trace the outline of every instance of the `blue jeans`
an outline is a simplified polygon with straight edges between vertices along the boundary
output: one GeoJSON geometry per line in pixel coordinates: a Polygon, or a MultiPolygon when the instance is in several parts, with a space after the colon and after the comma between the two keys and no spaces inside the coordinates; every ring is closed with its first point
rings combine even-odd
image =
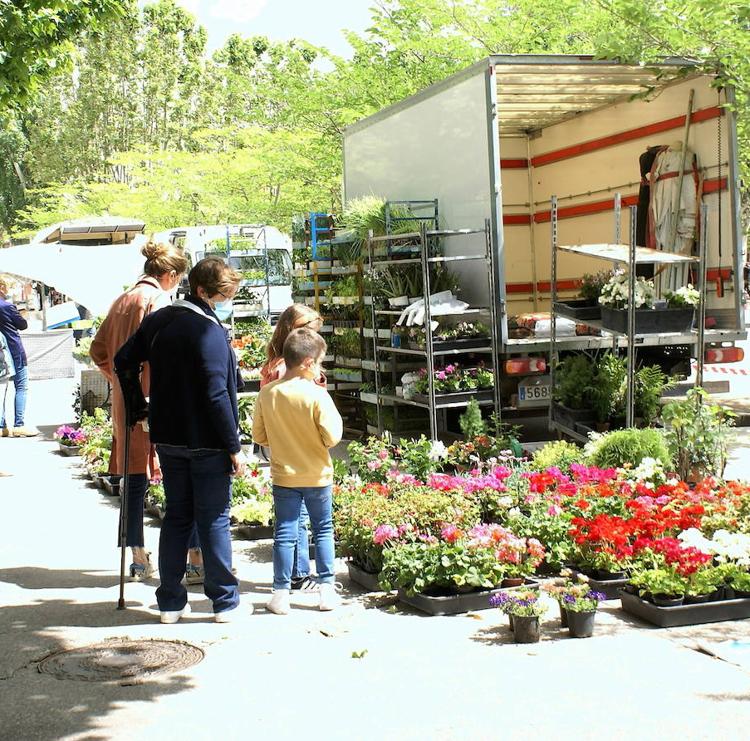
{"type": "Polygon", "coordinates": [[[274,570],[273,589],[290,589],[295,545],[299,536],[299,522],[301,509],[304,502],[310,517],[316,548],[315,557],[319,583],[334,583],[334,549],[332,511],[332,486],[291,488],[273,485],[275,516],[275,530],[273,550],[273,562],[274,570]]]}
{"type": "Polygon", "coordinates": [[[304,503],[301,504],[300,515],[298,522],[298,535],[296,545],[295,543],[293,566],[291,578],[295,580],[309,576],[310,570],[310,557],[309,538],[307,525],[308,521],[308,513],[304,503]]]}
{"type": "MultiPolygon", "coordinates": [[[[126,543],[127,547],[144,547],[144,541],[143,520],[145,495],[148,485],[146,474],[140,474],[130,473],[128,479],[128,491],[126,543]]],[[[200,548],[197,528],[194,523],[191,533],[188,547],[192,549],[200,548]]]]}
{"type": "Polygon", "coordinates": [[[187,590],[182,584],[191,530],[196,522],[204,562],[204,593],[212,600],[215,613],[233,609],[239,605],[238,581],[232,573],[232,553],[229,520],[231,481],[231,461],[228,453],[224,451],[196,450],[172,446],[156,445],[162,469],[166,501],[166,510],[159,543],[159,569],[161,582],[156,594],[160,611],[180,611],[187,603],[187,590]]]}
{"type": "MultiPolygon", "coordinates": [[[[28,366],[25,366],[18,370],[12,380],[15,387],[14,410],[15,427],[23,427],[28,387],[28,366]]],[[[0,428],[6,428],[5,405],[8,385],[5,386],[3,399],[2,412],[0,420],[0,428]]]]}

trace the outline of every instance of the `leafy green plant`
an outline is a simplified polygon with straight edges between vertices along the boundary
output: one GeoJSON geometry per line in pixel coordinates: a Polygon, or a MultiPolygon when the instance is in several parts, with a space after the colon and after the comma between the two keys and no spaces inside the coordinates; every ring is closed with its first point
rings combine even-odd
{"type": "Polygon", "coordinates": [[[245,499],[233,505],[230,510],[230,514],[233,520],[239,523],[254,525],[267,526],[271,524],[273,520],[273,498],[269,495],[264,497],[256,497],[245,499]]]}
{"type": "Polygon", "coordinates": [[[627,367],[625,359],[613,353],[607,352],[597,362],[591,389],[591,396],[594,410],[598,422],[604,423],[610,420],[624,417],[627,388],[627,367]]]}
{"type": "Polygon", "coordinates": [[[635,468],[646,458],[651,458],[660,462],[668,471],[672,466],[672,459],[664,436],[660,430],[649,428],[640,429],[630,428],[611,432],[595,437],[586,445],[585,450],[592,465],[603,469],[627,466],[635,468]]]}
{"type": "Polygon", "coordinates": [[[674,458],[678,475],[685,480],[711,475],[722,476],[728,457],[728,443],[734,416],[732,412],[719,405],[709,403],[707,394],[704,389],[696,388],[688,391],[685,400],[671,402],[664,407],[661,416],[666,428],[666,440],[670,451],[674,458]]]}
{"type": "Polygon", "coordinates": [[[249,395],[243,395],[238,398],[239,424],[239,430],[243,440],[252,441],[252,422],[257,395],[249,395]]]}
{"type": "Polygon", "coordinates": [[[471,399],[467,405],[466,410],[459,416],[459,426],[463,434],[466,439],[472,439],[486,433],[486,423],[482,418],[481,409],[478,403],[475,399],[471,399]]]}
{"type": "Polygon", "coordinates": [[[582,353],[578,353],[567,356],[557,365],[555,381],[555,400],[561,404],[572,409],[582,409],[590,407],[592,395],[592,387],[596,370],[595,365],[589,357],[582,353]]]}
{"type": "Polygon", "coordinates": [[[657,365],[640,367],[635,376],[635,416],[643,418],[643,425],[648,426],[658,417],[660,409],[660,400],[664,390],[670,387],[674,382],[657,365]]]}
{"type": "Polygon", "coordinates": [[[688,587],[688,581],[686,577],[680,575],[673,566],[664,566],[659,568],[636,570],[631,574],[630,583],[637,588],[642,597],[645,593],[677,597],[685,594],[688,587]]]}
{"type": "Polygon", "coordinates": [[[532,460],[532,469],[542,471],[555,466],[564,474],[569,474],[571,464],[583,464],[587,458],[582,448],[575,444],[564,440],[548,442],[541,448],[534,452],[532,460]]]}

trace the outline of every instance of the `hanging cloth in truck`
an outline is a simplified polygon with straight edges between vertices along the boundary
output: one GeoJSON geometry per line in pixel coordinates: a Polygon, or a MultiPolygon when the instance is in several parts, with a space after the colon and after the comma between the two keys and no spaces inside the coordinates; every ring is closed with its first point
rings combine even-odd
{"type": "MultiPolygon", "coordinates": [[[[682,143],[677,142],[667,147],[663,147],[657,152],[649,175],[650,199],[646,246],[685,255],[692,255],[698,231],[699,205],[702,188],[702,178],[698,169],[697,155],[688,148],[685,160],[685,167],[678,206],[676,236],[674,244],[670,244],[674,217],[673,212],[676,190],[680,181],[679,172],[683,158],[682,143]]],[[[673,266],[666,269],[661,282],[661,290],[676,290],[688,283],[687,266],[673,266]]]]}
{"type": "MultiPolygon", "coordinates": [[[[638,196],[636,226],[636,244],[640,246],[647,246],[647,230],[651,188],[649,176],[657,154],[663,147],[663,145],[649,146],[639,157],[639,167],[641,179],[638,196]]],[[[652,265],[637,265],[636,274],[648,278],[653,277],[654,270],[652,265]]]]}

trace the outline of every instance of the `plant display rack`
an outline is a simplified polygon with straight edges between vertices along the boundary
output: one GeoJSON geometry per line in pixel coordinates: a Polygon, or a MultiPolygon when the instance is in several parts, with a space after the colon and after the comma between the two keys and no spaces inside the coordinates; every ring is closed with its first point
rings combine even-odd
{"type": "MultiPolygon", "coordinates": [[[[268,256],[267,237],[265,227],[260,227],[255,238],[255,244],[246,248],[250,252],[260,252],[263,257],[263,269],[265,273],[265,281],[263,285],[248,287],[250,291],[256,295],[258,300],[251,303],[242,303],[241,299],[233,301],[233,311],[231,317],[232,332],[234,337],[234,325],[235,319],[241,319],[251,317],[261,317],[270,318],[271,312],[271,292],[269,283],[270,277],[270,266],[268,256]]],[[[230,242],[229,227],[227,227],[227,254],[221,252],[215,254],[228,257],[230,242]]],[[[245,249],[240,246],[233,249],[245,249]]],[[[241,231],[240,237],[244,236],[241,231]]]]}
{"type": "MultiPolygon", "coordinates": [[[[458,317],[488,314],[490,318],[490,337],[485,346],[462,349],[436,349],[433,344],[432,331],[425,331],[425,349],[394,347],[384,344],[378,332],[372,332],[375,391],[377,400],[378,429],[381,434],[384,428],[382,411],[387,402],[397,407],[410,406],[426,410],[429,422],[429,432],[432,439],[438,439],[439,433],[445,430],[445,409],[466,407],[470,398],[476,398],[480,404],[492,404],[499,414],[500,406],[497,360],[498,354],[497,322],[494,297],[494,268],[489,223],[486,219],[484,229],[441,230],[428,230],[423,223],[418,232],[378,237],[370,235],[367,242],[368,272],[372,276],[374,269],[395,269],[406,264],[417,264],[421,267],[422,297],[425,306],[424,327],[429,329],[432,319],[429,298],[431,294],[430,277],[430,266],[440,263],[446,264],[476,260],[486,261],[488,277],[488,307],[470,307],[458,317]],[[436,395],[434,385],[434,373],[448,361],[457,359],[468,353],[488,356],[494,372],[494,384],[487,399],[473,392],[454,399],[436,395]],[[384,393],[381,375],[390,371],[393,388],[397,386],[404,361],[418,361],[418,366],[426,369],[429,384],[428,393],[423,400],[407,399],[402,396],[384,393]],[[484,250],[482,254],[465,254],[441,256],[438,248],[442,240],[457,240],[472,234],[484,234],[484,250]],[[409,247],[409,251],[392,249],[392,245],[409,247]],[[383,356],[390,356],[388,360],[382,360],[383,356]],[[414,258],[408,254],[418,253],[414,258]]],[[[373,295],[364,297],[370,308],[372,328],[379,328],[379,318],[388,317],[393,323],[401,313],[401,309],[379,309],[373,295]]]]}
{"type": "Polygon", "coordinates": [[[305,247],[310,259],[295,264],[294,276],[296,287],[294,300],[312,307],[321,315],[324,323],[320,331],[330,347],[324,363],[329,391],[344,420],[346,437],[358,437],[365,433],[358,393],[362,377],[362,275],[361,262],[347,264],[337,259],[337,246],[352,243],[351,233],[336,228],[336,220],[333,215],[314,212],[305,221],[305,247]],[[337,337],[348,331],[356,331],[359,336],[359,349],[346,355],[336,352],[337,337]],[[356,280],[358,288],[357,296],[336,296],[336,284],[343,280],[356,280]]]}
{"type": "MultiPolygon", "coordinates": [[[[619,192],[614,198],[615,244],[558,245],[558,196],[551,197],[551,301],[550,372],[551,398],[555,395],[556,370],[560,350],[557,334],[557,316],[577,320],[576,312],[568,310],[558,299],[557,274],[559,253],[584,255],[627,266],[629,275],[627,321],[627,331],[623,333],[602,326],[601,320],[586,319],[584,323],[611,335],[613,352],[624,346],[627,352],[627,384],[625,425],[631,427],[634,421],[636,354],[636,346],[655,345],[694,345],[698,366],[696,385],[702,384],[705,341],[706,243],[708,210],[704,203],[701,207],[701,226],[698,243],[698,256],[689,256],[636,246],[636,206],[629,207],[629,244],[622,244],[620,237],[621,198],[619,192]],[[637,265],[659,265],[663,266],[698,263],[699,302],[696,320],[697,330],[670,332],[637,333],[634,301],[637,265]]],[[[548,423],[550,431],[557,431],[583,443],[588,437],[580,431],[571,427],[554,414],[553,405],[550,404],[548,423]]]]}

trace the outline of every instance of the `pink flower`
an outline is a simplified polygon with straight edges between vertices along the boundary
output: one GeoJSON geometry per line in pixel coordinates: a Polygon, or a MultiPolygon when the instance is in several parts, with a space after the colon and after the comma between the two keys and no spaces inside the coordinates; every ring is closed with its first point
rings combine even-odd
{"type": "Polygon", "coordinates": [[[438,380],[443,381],[447,379],[447,374],[443,371],[440,371],[436,372],[435,377],[438,380]]]}
{"type": "Polygon", "coordinates": [[[388,452],[385,450],[381,450],[378,452],[378,456],[381,460],[385,460],[388,456],[388,452]]]}
{"type": "Polygon", "coordinates": [[[378,469],[382,466],[382,462],[378,459],[374,459],[367,462],[367,467],[370,471],[374,471],[378,469]]]}
{"type": "Polygon", "coordinates": [[[399,534],[396,528],[389,524],[382,524],[376,528],[372,538],[374,543],[378,545],[383,545],[386,541],[397,538],[399,534]]]}
{"type": "Polygon", "coordinates": [[[462,531],[454,525],[448,523],[441,531],[441,536],[446,542],[450,543],[454,543],[458,540],[462,538],[464,535],[463,531],[462,531]]]}
{"type": "Polygon", "coordinates": [[[562,512],[562,508],[556,504],[552,504],[548,507],[547,514],[551,516],[559,516],[562,512]]]}

